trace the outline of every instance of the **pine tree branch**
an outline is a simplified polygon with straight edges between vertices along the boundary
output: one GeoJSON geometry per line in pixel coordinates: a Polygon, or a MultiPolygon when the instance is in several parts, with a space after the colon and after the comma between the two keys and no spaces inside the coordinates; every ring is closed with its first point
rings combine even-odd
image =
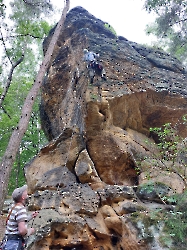
{"type": "Polygon", "coordinates": [[[12,66],[13,64],[9,56],[9,54],[7,50],[6,46],[2,32],[1,28],[0,26],[0,31],[2,43],[3,43],[4,49],[9,60],[11,64],[12,66]]]}
{"type": "Polygon", "coordinates": [[[10,118],[8,119],[13,119],[11,117],[2,105],[0,107],[2,108],[4,113],[10,118]]]}
{"type": "Polygon", "coordinates": [[[0,101],[0,105],[2,108],[2,104],[7,93],[11,83],[14,70],[23,60],[24,58],[24,53],[16,63],[12,64],[12,66],[10,70],[8,78],[5,86],[4,89],[3,93],[1,94],[0,101]]]}
{"type": "MultiPolygon", "coordinates": [[[[6,39],[9,38],[23,37],[29,36],[36,39],[43,39],[43,37],[38,36],[34,36],[34,35],[27,33],[29,34],[20,34],[7,36],[6,39]]],[[[2,40],[1,38],[0,40],[2,40]]]]}

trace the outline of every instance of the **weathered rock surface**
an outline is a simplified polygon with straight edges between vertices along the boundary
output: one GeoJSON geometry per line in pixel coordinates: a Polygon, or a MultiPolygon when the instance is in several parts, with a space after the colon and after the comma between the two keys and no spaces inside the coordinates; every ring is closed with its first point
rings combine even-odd
{"type": "MultiPolygon", "coordinates": [[[[48,71],[42,86],[41,117],[43,129],[50,142],[39,153],[25,169],[26,176],[29,189],[33,194],[29,205],[31,210],[40,210],[40,216],[34,220],[34,225],[38,230],[34,239],[30,239],[29,248],[34,250],[63,249],[99,250],[116,249],[134,250],[169,249],[167,245],[163,246],[157,235],[162,234],[163,224],[159,223],[146,227],[143,218],[140,222],[132,219],[138,212],[147,220],[150,211],[174,209],[164,199],[176,193],[181,194],[186,187],[185,172],[180,163],[184,156],[177,158],[177,165],[172,162],[162,161],[159,155],[159,151],[150,133],[150,127],[158,127],[169,122],[175,125],[187,111],[187,90],[186,71],[180,62],[163,51],[152,49],[129,41],[122,37],[118,37],[104,26],[104,22],[97,19],[80,6],[73,9],[68,13],[64,28],[56,45],[48,71]],[[89,84],[87,68],[83,60],[83,51],[84,47],[100,54],[100,59],[106,71],[107,80],[103,81],[99,76],[95,76],[93,85],[89,84]]],[[[177,126],[179,136],[187,137],[187,130],[183,123],[177,126]]],[[[44,42],[45,53],[54,30],[53,28],[44,42]]]]}

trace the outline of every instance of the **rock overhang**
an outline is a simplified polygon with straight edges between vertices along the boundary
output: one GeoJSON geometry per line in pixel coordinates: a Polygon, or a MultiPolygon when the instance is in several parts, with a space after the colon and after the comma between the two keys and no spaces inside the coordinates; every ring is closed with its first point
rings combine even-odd
{"type": "MultiPolygon", "coordinates": [[[[146,185],[150,176],[156,183],[165,181],[166,186],[176,192],[181,193],[185,186],[184,180],[173,171],[170,176],[166,170],[169,165],[154,157],[158,150],[150,137],[149,128],[162,125],[167,122],[175,123],[187,112],[186,85],[186,73],[179,61],[164,52],[142,46],[117,36],[106,27],[104,22],[96,18],[81,7],[73,9],[68,13],[63,30],[55,48],[51,63],[42,87],[42,95],[41,112],[42,125],[50,142],[31,163],[26,169],[26,177],[31,191],[36,191],[32,206],[37,205],[41,212],[52,208],[61,213],[58,226],[59,230],[55,228],[57,222],[51,223],[50,234],[40,241],[46,247],[51,247],[55,249],[57,245],[68,249],[74,247],[93,250],[93,243],[96,249],[106,246],[114,250],[116,246],[128,249],[152,249],[147,241],[141,244],[138,239],[138,229],[133,227],[129,218],[130,213],[144,210],[146,213],[154,202],[162,202],[157,194],[150,198],[148,194],[144,193],[145,198],[149,206],[142,203],[137,196],[137,190],[141,194],[141,184],[146,185]],[[99,76],[95,77],[93,85],[89,83],[86,65],[82,60],[84,47],[100,54],[100,60],[106,71],[107,81],[102,81],[99,76]],[[81,222],[82,230],[72,221],[74,213],[81,222]],[[81,232],[75,235],[71,232],[72,227],[78,228],[81,232]],[[69,230],[69,237],[61,232],[65,229],[69,230]],[[127,240],[122,235],[128,235],[127,240]],[[61,219],[63,214],[68,215],[61,219]],[[62,178],[65,172],[66,178],[62,178]]],[[[181,136],[186,137],[187,131],[184,126],[180,126],[178,131],[181,136]]],[[[44,52],[47,47],[53,33],[54,28],[44,42],[44,52]]]]}

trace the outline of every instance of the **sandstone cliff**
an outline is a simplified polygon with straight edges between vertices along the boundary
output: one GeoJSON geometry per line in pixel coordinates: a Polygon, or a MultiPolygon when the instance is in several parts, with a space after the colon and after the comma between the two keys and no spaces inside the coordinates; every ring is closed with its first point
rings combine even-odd
{"type": "MultiPolygon", "coordinates": [[[[41,117],[42,125],[49,142],[39,153],[25,169],[26,176],[29,189],[32,194],[29,206],[31,210],[40,210],[40,216],[31,223],[38,229],[35,239],[29,241],[29,249],[65,249],[97,250],[117,249],[121,250],[170,249],[175,243],[171,236],[168,244],[159,237],[165,235],[163,218],[153,220],[151,215],[159,210],[166,213],[175,209],[167,197],[184,192],[186,185],[186,173],[184,164],[180,164],[180,158],[175,162],[169,162],[160,158],[158,149],[150,132],[150,127],[158,127],[169,122],[176,124],[187,111],[187,100],[186,73],[184,67],[177,59],[162,51],[148,48],[130,41],[113,33],[109,26],[80,7],[73,9],[68,13],[64,28],[57,43],[49,68],[43,83],[41,97],[41,117]],[[85,48],[100,54],[100,61],[105,68],[107,80],[103,81],[99,76],[95,76],[93,85],[89,83],[88,74],[86,64],[83,60],[83,52],[85,48]]],[[[180,123],[177,127],[178,134],[184,138],[187,134],[186,126],[180,123]]],[[[44,54],[46,50],[54,30],[53,28],[44,42],[44,54]]]]}

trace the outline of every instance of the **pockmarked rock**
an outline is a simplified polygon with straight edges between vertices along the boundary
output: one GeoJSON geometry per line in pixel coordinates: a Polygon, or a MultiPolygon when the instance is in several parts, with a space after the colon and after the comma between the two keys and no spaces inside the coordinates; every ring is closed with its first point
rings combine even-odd
{"type": "MultiPolygon", "coordinates": [[[[187,73],[183,65],[171,55],[159,49],[149,48],[118,36],[108,24],[97,18],[81,7],[75,7],[68,12],[63,29],[57,42],[49,66],[42,84],[41,95],[40,113],[42,126],[44,132],[49,141],[30,162],[25,168],[25,174],[31,197],[29,207],[30,211],[39,210],[39,216],[31,222],[36,229],[36,233],[29,242],[28,249],[37,250],[54,250],[58,249],[69,250],[114,250],[119,249],[132,250],[163,250],[178,249],[172,233],[167,234],[163,213],[169,218],[174,213],[176,202],[175,196],[185,193],[187,176],[186,169],[185,139],[187,135],[187,128],[184,122],[179,122],[187,113],[187,73]],[[162,158],[163,152],[157,147],[158,137],[149,128],[160,127],[165,123],[169,123],[176,128],[178,137],[182,140],[177,146],[180,152],[174,159],[162,158]],[[100,55],[98,62],[103,66],[106,72],[106,80],[96,74],[91,84],[87,64],[83,59],[83,52],[85,48],[100,55]]],[[[44,40],[43,49],[45,54],[54,32],[56,25],[44,40]]],[[[187,246],[182,243],[179,249],[187,246]]],[[[170,152],[165,152],[170,156],[170,152]]]]}

